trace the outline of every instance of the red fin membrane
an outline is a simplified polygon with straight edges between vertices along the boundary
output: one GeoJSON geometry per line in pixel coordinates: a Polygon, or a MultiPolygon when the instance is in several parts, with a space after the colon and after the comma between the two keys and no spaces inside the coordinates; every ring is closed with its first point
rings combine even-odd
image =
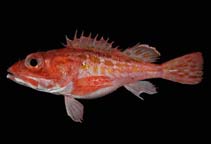
{"type": "Polygon", "coordinates": [[[124,53],[133,59],[138,60],[136,61],[149,62],[155,62],[158,58],[160,55],[160,53],[153,47],[148,46],[150,45],[142,44],[138,44],[136,45],[131,48],[126,49],[124,52],[124,53]]]}
{"type": "Polygon", "coordinates": [[[98,41],[98,35],[94,36],[96,37],[94,38],[91,37],[91,32],[90,35],[88,37],[84,36],[82,32],[81,36],[78,39],[77,36],[77,32],[76,32],[73,40],[72,40],[67,37],[66,38],[66,44],[67,42],[66,46],[67,48],[71,48],[78,49],[76,48],[85,49],[96,49],[104,51],[110,51],[108,52],[114,51],[118,51],[116,46],[116,48],[113,48],[112,46],[113,42],[109,43],[107,38],[107,40],[105,40],[102,36],[98,41]]]}
{"type": "Polygon", "coordinates": [[[163,64],[162,65],[163,71],[162,78],[177,82],[184,84],[199,84],[197,83],[201,82],[203,73],[202,71],[203,63],[203,58],[201,53],[200,52],[196,52],[194,53],[188,54],[183,56],[169,61],[163,64]]]}

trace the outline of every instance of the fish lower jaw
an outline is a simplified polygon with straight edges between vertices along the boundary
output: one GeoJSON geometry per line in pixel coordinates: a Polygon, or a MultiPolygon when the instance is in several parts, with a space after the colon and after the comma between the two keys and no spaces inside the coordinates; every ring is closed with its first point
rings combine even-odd
{"type": "Polygon", "coordinates": [[[23,85],[27,85],[26,84],[23,80],[12,74],[7,74],[7,78],[13,81],[23,85]]]}
{"type": "Polygon", "coordinates": [[[10,73],[9,74],[8,73],[6,77],[11,80],[21,85],[22,85],[33,88],[34,89],[36,89],[36,87],[28,83],[27,83],[23,80],[17,76],[14,75],[10,73]]]}
{"type": "Polygon", "coordinates": [[[14,81],[16,77],[12,74],[7,74],[6,78],[10,79],[14,81]]]}

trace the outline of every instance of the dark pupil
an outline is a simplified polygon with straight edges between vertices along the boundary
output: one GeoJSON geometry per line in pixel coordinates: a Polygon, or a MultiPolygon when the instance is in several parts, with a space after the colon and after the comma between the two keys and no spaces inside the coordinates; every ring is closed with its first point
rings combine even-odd
{"type": "Polygon", "coordinates": [[[35,66],[39,63],[38,62],[36,59],[31,59],[30,61],[30,65],[34,67],[35,66]]]}

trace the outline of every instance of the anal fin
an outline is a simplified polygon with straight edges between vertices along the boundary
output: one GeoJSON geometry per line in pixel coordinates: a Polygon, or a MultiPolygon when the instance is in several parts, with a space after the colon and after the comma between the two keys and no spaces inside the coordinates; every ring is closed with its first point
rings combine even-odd
{"type": "Polygon", "coordinates": [[[138,81],[134,83],[131,83],[124,85],[125,88],[132,93],[143,100],[142,96],[141,98],[140,95],[142,93],[153,94],[157,93],[155,86],[151,83],[147,81],[138,81]]]}

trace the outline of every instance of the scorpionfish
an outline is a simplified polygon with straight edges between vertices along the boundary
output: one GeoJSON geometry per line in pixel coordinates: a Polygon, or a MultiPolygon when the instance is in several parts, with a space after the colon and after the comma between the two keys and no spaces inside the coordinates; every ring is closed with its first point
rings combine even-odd
{"type": "Polygon", "coordinates": [[[155,87],[150,81],[143,81],[146,79],[157,78],[161,78],[180,83],[193,85],[201,82],[203,71],[202,73],[203,58],[201,52],[194,52],[174,59],[161,64],[154,63],[160,55],[160,54],[155,48],[145,44],[138,44],[123,51],[113,46],[113,42],[109,42],[102,37],[100,39],[97,34],[94,38],[90,35],[85,37],[82,33],[79,38],[76,31],[73,41],[66,37],[66,43],[63,48],[42,52],[38,52],[30,54],[23,60],[18,61],[9,68],[7,78],[20,84],[34,89],[40,91],[64,96],[65,104],[67,113],[74,122],[82,122],[83,118],[84,108],[82,104],[76,99],[90,99],[104,96],[118,89],[119,87],[124,86],[129,91],[139,98],[141,93],[154,94],[157,92],[155,87]]]}

